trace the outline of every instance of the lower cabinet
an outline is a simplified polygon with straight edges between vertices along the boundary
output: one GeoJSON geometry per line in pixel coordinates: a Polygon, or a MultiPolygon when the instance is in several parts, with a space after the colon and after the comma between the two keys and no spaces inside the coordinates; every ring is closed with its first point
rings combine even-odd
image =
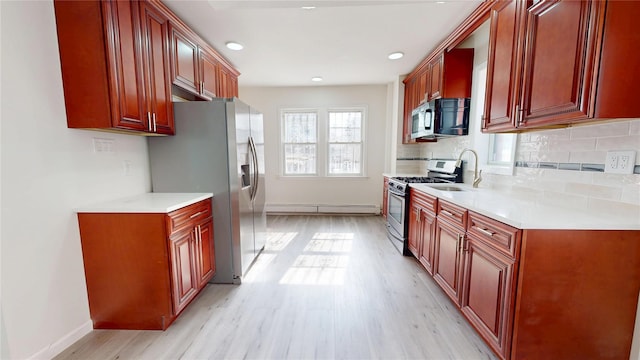
{"type": "Polygon", "coordinates": [[[517,262],[517,258],[511,254],[509,244],[519,247],[520,235],[519,230],[497,222],[469,211],[469,225],[462,251],[464,255],[464,263],[462,277],[461,301],[460,303],[461,311],[494,351],[505,359],[510,351],[512,336],[512,322],[514,310],[517,262]],[[514,241],[503,241],[510,238],[514,241]]]}
{"type": "Polygon", "coordinates": [[[460,243],[464,236],[464,229],[459,228],[439,219],[438,219],[435,226],[434,249],[434,264],[433,275],[435,280],[456,305],[460,305],[461,274],[462,270],[462,251],[460,251],[460,243]]]}
{"type": "Polygon", "coordinates": [[[421,193],[411,189],[409,221],[408,248],[426,269],[429,274],[432,274],[433,241],[435,230],[435,210],[437,202],[437,198],[421,193]]]}
{"type": "MultiPolygon", "coordinates": [[[[640,288],[640,230],[592,230],[518,229],[437,198],[432,241],[433,245],[425,245],[425,240],[415,234],[428,232],[424,217],[412,207],[410,232],[415,238],[414,243],[423,246],[418,251],[420,262],[429,270],[423,261],[426,247],[431,246],[432,277],[500,359],[628,359],[630,355],[640,288]]],[[[427,195],[411,188],[411,200],[427,195]]]]}
{"type": "Polygon", "coordinates": [[[95,329],[137,329],[141,330],[166,329],[215,274],[211,199],[207,199],[168,213],[78,213],[82,248],[91,319],[95,329]]]}

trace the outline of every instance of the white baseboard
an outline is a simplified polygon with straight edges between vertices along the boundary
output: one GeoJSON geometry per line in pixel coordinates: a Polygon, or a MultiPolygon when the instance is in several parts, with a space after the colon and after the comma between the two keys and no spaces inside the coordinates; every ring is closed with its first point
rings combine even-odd
{"type": "Polygon", "coordinates": [[[90,333],[93,329],[93,325],[91,319],[77,328],[73,330],[54,343],[49,345],[30,357],[29,359],[37,360],[48,359],[52,359],[66,349],[71,345],[86,335],[90,333]]]}
{"type": "Polygon", "coordinates": [[[380,214],[380,206],[376,204],[364,205],[334,205],[312,204],[267,204],[265,207],[267,213],[327,213],[350,214],[380,214]]]}

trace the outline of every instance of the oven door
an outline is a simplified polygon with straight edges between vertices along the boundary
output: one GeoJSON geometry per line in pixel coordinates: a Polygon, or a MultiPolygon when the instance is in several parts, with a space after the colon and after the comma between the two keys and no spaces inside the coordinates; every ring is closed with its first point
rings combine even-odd
{"type": "Polygon", "coordinates": [[[397,193],[392,190],[394,189],[388,188],[387,215],[387,221],[391,231],[392,230],[403,239],[406,237],[405,230],[406,202],[405,196],[397,193]]]}

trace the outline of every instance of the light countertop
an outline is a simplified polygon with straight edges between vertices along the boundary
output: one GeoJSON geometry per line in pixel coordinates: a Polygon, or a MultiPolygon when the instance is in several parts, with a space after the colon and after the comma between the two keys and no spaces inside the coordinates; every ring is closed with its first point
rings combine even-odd
{"type": "Polygon", "coordinates": [[[618,211],[616,216],[600,209],[575,209],[565,208],[540,201],[535,201],[527,199],[519,199],[517,196],[490,189],[474,188],[466,184],[410,184],[411,187],[459,206],[520,229],[613,230],[640,230],[640,213],[628,211],[621,215],[618,211]],[[460,188],[464,191],[442,191],[437,189],[438,186],[452,186],[460,188]]]}
{"type": "Polygon", "coordinates": [[[114,200],[85,206],[75,209],[76,213],[167,213],[212,197],[213,193],[146,193],[142,194],[114,200]]]}

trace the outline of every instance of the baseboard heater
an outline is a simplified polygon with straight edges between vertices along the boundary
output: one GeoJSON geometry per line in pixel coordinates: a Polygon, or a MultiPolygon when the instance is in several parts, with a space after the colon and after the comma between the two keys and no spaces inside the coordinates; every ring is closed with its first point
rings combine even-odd
{"type": "Polygon", "coordinates": [[[276,214],[280,213],[287,214],[293,213],[322,214],[380,214],[380,206],[375,204],[367,205],[331,205],[309,204],[268,204],[265,206],[267,214],[276,214]]]}

